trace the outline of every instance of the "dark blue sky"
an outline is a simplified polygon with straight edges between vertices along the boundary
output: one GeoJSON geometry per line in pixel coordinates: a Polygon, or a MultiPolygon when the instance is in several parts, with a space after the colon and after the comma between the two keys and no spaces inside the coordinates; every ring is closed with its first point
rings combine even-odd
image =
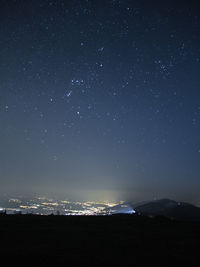
{"type": "Polygon", "coordinates": [[[175,0],[173,6],[150,6],[149,1],[107,0],[100,1],[84,0],[77,1],[21,0],[5,0],[0,2],[0,180],[2,193],[10,192],[27,193],[26,192],[80,195],[95,194],[122,198],[126,196],[136,200],[165,197],[189,201],[200,205],[199,189],[200,185],[200,56],[200,7],[192,2],[178,6],[175,0]]]}

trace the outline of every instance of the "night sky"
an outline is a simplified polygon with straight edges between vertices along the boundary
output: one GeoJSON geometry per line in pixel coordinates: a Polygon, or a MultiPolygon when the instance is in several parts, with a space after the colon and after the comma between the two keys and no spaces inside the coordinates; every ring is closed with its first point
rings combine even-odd
{"type": "Polygon", "coordinates": [[[200,44],[200,7],[189,0],[181,4],[154,6],[149,1],[107,0],[39,0],[0,0],[0,7],[0,189],[1,193],[44,193],[56,195],[111,198],[129,198],[139,200],[167,197],[177,200],[188,201],[200,205],[200,44]]]}

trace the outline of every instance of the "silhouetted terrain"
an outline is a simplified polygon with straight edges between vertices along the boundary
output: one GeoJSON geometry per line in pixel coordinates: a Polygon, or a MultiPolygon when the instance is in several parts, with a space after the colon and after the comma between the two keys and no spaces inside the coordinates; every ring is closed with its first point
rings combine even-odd
{"type": "Polygon", "coordinates": [[[25,215],[0,215],[1,259],[5,260],[9,263],[24,265],[34,264],[36,266],[42,266],[52,264],[56,266],[71,266],[87,264],[87,266],[178,266],[186,265],[191,266],[199,266],[200,228],[200,223],[196,222],[172,221],[162,217],[152,219],[141,216],[131,215],[95,216],[86,217],[82,216],[75,217],[67,216],[47,216],[25,215]]]}
{"type": "Polygon", "coordinates": [[[147,201],[139,203],[125,203],[104,209],[104,213],[109,214],[128,214],[135,213],[135,212],[141,215],[144,215],[149,217],[162,216],[166,217],[170,219],[192,221],[199,221],[200,223],[200,208],[193,205],[189,203],[182,202],[178,202],[173,200],[167,199],[158,199],[160,200],[147,201]]]}
{"type": "Polygon", "coordinates": [[[163,199],[159,200],[151,201],[141,204],[136,204],[132,205],[135,211],[143,215],[152,216],[164,216],[170,218],[170,219],[183,220],[200,221],[200,208],[197,207],[189,203],[181,202],[177,202],[173,200],[167,199],[163,199]]]}

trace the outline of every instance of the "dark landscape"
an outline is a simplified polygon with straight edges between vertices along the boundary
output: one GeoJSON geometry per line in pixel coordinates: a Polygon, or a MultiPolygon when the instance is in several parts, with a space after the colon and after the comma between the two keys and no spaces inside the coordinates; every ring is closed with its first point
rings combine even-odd
{"type": "Polygon", "coordinates": [[[26,215],[0,215],[0,222],[1,248],[1,259],[7,260],[7,263],[33,264],[36,266],[42,266],[52,264],[56,264],[60,266],[83,266],[85,263],[88,266],[191,266],[199,266],[200,228],[200,222],[175,221],[162,217],[156,217],[151,219],[144,216],[132,215],[90,216],[48,216],[26,215]]]}

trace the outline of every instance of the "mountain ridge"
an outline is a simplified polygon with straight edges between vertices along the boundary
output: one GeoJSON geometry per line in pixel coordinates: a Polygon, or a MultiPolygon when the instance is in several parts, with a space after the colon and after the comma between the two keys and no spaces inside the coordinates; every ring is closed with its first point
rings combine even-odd
{"type": "Polygon", "coordinates": [[[189,220],[200,221],[200,208],[195,206],[195,205],[185,202],[178,202],[170,199],[164,198],[165,199],[153,200],[142,204],[138,203],[134,204],[131,205],[136,212],[141,215],[144,215],[152,217],[157,216],[164,216],[171,219],[180,220],[189,220]]]}

